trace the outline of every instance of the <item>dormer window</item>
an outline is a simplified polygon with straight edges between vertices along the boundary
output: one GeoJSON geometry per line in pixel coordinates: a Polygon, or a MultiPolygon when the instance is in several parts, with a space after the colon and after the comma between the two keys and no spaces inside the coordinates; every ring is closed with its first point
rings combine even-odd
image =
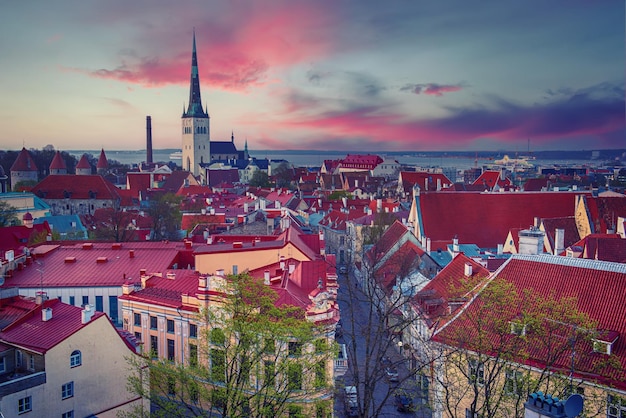
{"type": "Polygon", "coordinates": [[[598,336],[592,339],[593,351],[602,354],[611,355],[613,346],[616,342],[620,334],[616,331],[600,331],[598,336]]]}
{"type": "Polygon", "coordinates": [[[510,324],[511,334],[513,334],[519,336],[525,336],[526,334],[526,324],[523,323],[519,321],[511,321],[510,324]]]}

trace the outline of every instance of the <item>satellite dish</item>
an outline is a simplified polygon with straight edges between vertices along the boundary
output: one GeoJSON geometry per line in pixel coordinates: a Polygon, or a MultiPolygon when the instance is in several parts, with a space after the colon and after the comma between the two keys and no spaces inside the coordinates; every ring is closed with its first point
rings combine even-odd
{"type": "Polygon", "coordinates": [[[572,394],[566,401],[564,407],[564,412],[567,417],[576,417],[582,412],[583,408],[583,397],[579,394],[572,394]]]}

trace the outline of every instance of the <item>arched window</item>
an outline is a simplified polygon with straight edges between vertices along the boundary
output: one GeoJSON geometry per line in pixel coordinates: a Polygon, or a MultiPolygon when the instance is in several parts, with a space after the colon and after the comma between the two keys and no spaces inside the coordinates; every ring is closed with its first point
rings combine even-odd
{"type": "Polygon", "coordinates": [[[80,351],[79,350],[75,350],[71,353],[70,360],[70,367],[74,367],[81,366],[82,364],[82,356],[80,351]]]}

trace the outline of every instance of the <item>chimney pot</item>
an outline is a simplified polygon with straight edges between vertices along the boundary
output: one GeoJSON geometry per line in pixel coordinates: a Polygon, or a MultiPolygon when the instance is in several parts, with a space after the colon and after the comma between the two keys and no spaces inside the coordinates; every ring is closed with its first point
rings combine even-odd
{"type": "Polygon", "coordinates": [[[52,309],[50,308],[46,308],[42,309],[42,321],[46,322],[50,320],[52,317],[52,309]]]}

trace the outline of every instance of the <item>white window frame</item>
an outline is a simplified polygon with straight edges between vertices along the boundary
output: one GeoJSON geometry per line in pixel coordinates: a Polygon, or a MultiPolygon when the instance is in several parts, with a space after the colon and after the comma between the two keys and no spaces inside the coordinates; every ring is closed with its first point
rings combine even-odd
{"type": "Polygon", "coordinates": [[[77,367],[82,365],[82,354],[80,350],[75,350],[71,353],[70,358],[70,367],[72,368],[77,367]]]}
{"type": "Polygon", "coordinates": [[[33,411],[32,410],[32,396],[27,396],[18,400],[18,414],[22,414],[33,411]]]}
{"type": "Polygon", "coordinates": [[[516,395],[520,394],[522,389],[520,384],[523,377],[523,372],[519,370],[515,370],[508,368],[505,371],[505,377],[504,392],[509,395],[516,395]],[[509,391],[509,387],[511,388],[509,391]]]}
{"type": "Polygon", "coordinates": [[[469,359],[468,364],[468,379],[470,383],[476,382],[479,385],[484,385],[485,381],[484,374],[484,363],[479,363],[477,359],[469,359]]]}
{"type": "Polygon", "coordinates": [[[2,356],[1,358],[0,356],[0,373],[2,373],[6,372],[6,357],[2,356]]]}
{"type": "Polygon", "coordinates": [[[16,368],[18,368],[22,367],[23,361],[23,352],[20,350],[16,350],[16,368]]]}
{"type": "Polygon", "coordinates": [[[28,370],[31,371],[35,371],[35,357],[34,355],[30,355],[29,357],[28,370]]]}
{"type": "Polygon", "coordinates": [[[609,394],[607,396],[607,409],[606,414],[607,418],[618,418],[622,416],[626,411],[626,399],[621,397],[609,394]]]}
{"type": "Polygon", "coordinates": [[[68,411],[62,414],[62,418],[74,418],[74,410],[70,410],[72,411],[68,411]]]}
{"type": "Polygon", "coordinates": [[[75,382],[71,381],[62,385],[62,394],[61,398],[62,400],[72,398],[74,395],[74,383],[75,382]]]}
{"type": "Polygon", "coordinates": [[[594,352],[604,354],[611,355],[612,349],[612,343],[610,342],[600,340],[596,339],[593,339],[593,350],[594,352]]]}

